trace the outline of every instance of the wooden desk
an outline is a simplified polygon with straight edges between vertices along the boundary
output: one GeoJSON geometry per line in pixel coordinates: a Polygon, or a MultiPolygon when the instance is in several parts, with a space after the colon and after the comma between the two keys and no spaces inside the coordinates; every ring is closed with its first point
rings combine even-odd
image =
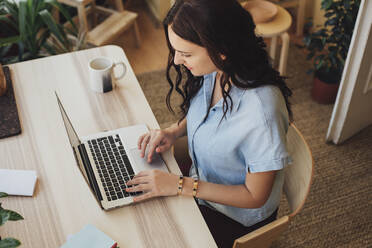
{"type": "MultiPolygon", "coordinates": [[[[38,182],[34,197],[8,197],[1,201],[4,207],[18,211],[26,219],[16,222],[8,222],[0,228],[1,237],[16,237],[23,243],[22,247],[58,247],[65,242],[67,235],[76,233],[86,224],[91,223],[116,240],[121,248],[132,247],[217,247],[192,197],[170,197],[154,199],[149,201],[108,211],[101,210],[80,173],[73,156],[54,92],[56,90],[77,132],[81,136],[100,131],[117,128],[139,123],[146,123],[149,128],[158,128],[159,126],[151,110],[132,70],[129,65],[127,75],[118,82],[119,86],[112,92],[103,94],[95,93],[88,88],[88,60],[98,56],[107,56],[116,61],[122,60],[128,64],[127,58],[121,48],[114,46],[107,46],[19,63],[10,66],[12,75],[22,128],[22,135],[0,140],[0,148],[1,168],[37,170],[38,182]]],[[[171,172],[179,173],[178,166],[169,150],[162,155],[171,172]]]]}

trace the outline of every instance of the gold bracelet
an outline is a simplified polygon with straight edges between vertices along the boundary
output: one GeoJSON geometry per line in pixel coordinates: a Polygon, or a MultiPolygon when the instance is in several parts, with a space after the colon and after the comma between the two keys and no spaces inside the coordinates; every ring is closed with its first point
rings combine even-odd
{"type": "Polygon", "coordinates": [[[193,184],[193,194],[192,192],[193,197],[196,197],[198,187],[198,183],[199,183],[198,179],[194,179],[193,184]]]}
{"type": "Polygon", "coordinates": [[[177,195],[180,195],[182,193],[183,183],[183,179],[184,181],[183,176],[184,175],[180,175],[179,177],[178,186],[178,190],[177,195]]]}

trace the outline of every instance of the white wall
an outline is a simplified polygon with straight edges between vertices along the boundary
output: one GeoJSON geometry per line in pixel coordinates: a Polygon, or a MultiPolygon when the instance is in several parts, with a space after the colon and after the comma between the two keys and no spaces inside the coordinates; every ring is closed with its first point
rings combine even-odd
{"type": "Polygon", "coordinates": [[[336,101],[327,135],[327,140],[336,143],[340,143],[347,139],[365,127],[372,124],[372,91],[369,85],[371,81],[372,47],[372,0],[362,0],[357,20],[345,65],[340,87],[336,101]]]}

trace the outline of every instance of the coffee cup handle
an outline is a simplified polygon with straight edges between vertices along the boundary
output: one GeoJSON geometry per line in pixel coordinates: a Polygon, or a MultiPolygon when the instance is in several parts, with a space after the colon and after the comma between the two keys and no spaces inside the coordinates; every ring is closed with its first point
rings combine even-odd
{"type": "Polygon", "coordinates": [[[123,69],[122,74],[121,72],[120,76],[115,77],[116,80],[118,80],[124,77],[127,71],[127,68],[124,62],[116,62],[118,63],[114,63],[114,67],[118,65],[122,65],[123,69]]]}

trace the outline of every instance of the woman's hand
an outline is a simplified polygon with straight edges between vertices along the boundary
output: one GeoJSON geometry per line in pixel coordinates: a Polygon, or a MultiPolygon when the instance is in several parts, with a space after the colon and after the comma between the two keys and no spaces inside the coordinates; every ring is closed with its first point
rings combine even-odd
{"type": "Polygon", "coordinates": [[[178,188],[178,184],[179,176],[170,173],[157,170],[146,170],[148,171],[143,171],[134,176],[133,179],[127,182],[127,185],[133,185],[132,187],[125,189],[129,192],[135,192],[142,191],[143,194],[133,198],[133,201],[136,202],[155,197],[162,196],[166,196],[177,195],[178,188]]]}
{"type": "Polygon", "coordinates": [[[141,149],[141,157],[144,157],[145,155],[146,148],[148,148],[148,153],[147,160],[150,164],[151,163],[154,152],[160,153],[165,151],[169,149],[173,144],[177,138],[175,132],[171,131],[173,130],[169,128],[162,130],[158,129],[156,130],[151,130],[150,132],[145,134],[141,136],[140,137],[138,141],[138,149],[141,149]]]}

